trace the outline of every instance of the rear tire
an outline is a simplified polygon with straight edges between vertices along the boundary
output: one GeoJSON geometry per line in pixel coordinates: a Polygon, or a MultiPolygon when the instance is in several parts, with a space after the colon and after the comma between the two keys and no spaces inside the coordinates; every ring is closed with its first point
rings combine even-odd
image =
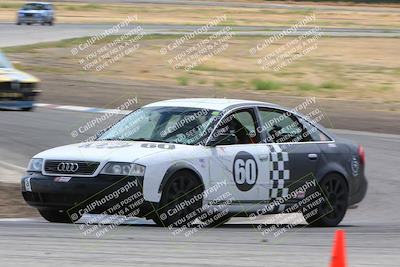
{"type": "Polygon", "coordinates": [[[202,205],[202,197],[203,187],[196,175],[189,171],[183,170],[175,173],[169,180],[163,190],[159,208],[152,218],[155,223],[159,226],[166,227],[180,227],[185,226],[189,227],[197,217],[201,216],[200,212],[202,205]],[[179,206],[186,201],[190,201],[191,205],[186,205],[183,209],[179,206]]]}
{"type": "Polygon", "coordinates": [[[347,210],[348,204],[348,197],[349,195],[347,183],[344,177],[339,174],[329,174],[322,179],[317,189],[321,194],[325,201],[317,207],[317,211],[315,215],[306,217],[306,214],[303,213],[307,222],[312,226],[331,227],[337,226],[341,222],[345,215],[347,210]]]}
{"type": "Polygon", "coordinates": [[[67,212],[53,209],[38,209],[39,212],[41,216],[45,219],[50,222],[59,223],[73,223],[81,218],[80,217],[80,216],[74,220],[71,219],[67,212]]]}

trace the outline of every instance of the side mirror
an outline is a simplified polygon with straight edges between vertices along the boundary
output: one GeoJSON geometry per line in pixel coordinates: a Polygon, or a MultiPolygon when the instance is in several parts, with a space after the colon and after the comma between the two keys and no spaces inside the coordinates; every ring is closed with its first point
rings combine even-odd
{"type": "Polygon", "coordinates": [[[209,143],[210,146],[225,145],[233,145],[238,143],[238,139],[236,135],[232,133],[222,133],[224,134],[219,134],[211,139],[209,143]]]}

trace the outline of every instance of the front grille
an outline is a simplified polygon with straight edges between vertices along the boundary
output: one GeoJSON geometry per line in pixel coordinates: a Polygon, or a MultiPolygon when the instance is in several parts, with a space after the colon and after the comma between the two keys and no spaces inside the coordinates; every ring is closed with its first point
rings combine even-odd
{"type": "Polygon", "coordinates": [[[11,90],[11,82],[1,82],[0,85],[0,91],[7,91],[11,90]]]}
{"type": "Polygon", "coordinates": [[[92,175],[97,169],[100,163],[99,162],[83,161],[72,161],[52,160],[46,160],[44,168],[46,173],[53,174],[62,174],[69,175],[67,174],[82,175],[92,175]],[[60,165],[60,164],[64,163],[65,165],[72,164],[77,164],[78,167],[76,171],[75,169],[76,166],[72,168],[68,169],[68,168],[63,169],[60,165]]]}
{"type": "Polygon", "coordinates": [[[36,87],[36,84],[34,83],[20,83],[20,87],[19,89],[23,91],[30,91],[36,87]]]}
{"type": "Polygon", "coordinates": [[[33,91],[31,90],[35,89],[36,85],[35,83],[26,83],[24,82],[15,81],[11,82],[1,82],[0,85],[0,91],[15,92],[15,91],[28,92],[33,91]]]}

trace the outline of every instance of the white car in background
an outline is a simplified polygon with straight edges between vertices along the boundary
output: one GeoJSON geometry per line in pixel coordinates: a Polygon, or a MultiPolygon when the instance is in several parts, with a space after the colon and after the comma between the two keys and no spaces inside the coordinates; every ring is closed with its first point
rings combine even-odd
{"type": "Polygon", "coordinates": [[[27,3],[18,10],[17,15],[17,20],[16,24],[18,25],[25,24],[29,25],[34,24],[49,25],[53,25],[55,20],[55,14],[53,4],[45,2],[31,2],[27,3]]]}

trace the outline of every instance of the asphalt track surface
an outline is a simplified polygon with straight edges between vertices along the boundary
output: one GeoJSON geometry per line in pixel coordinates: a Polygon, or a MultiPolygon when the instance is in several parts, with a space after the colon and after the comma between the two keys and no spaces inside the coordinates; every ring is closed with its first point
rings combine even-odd
{"type": "MultiPolygon", "coordinates": [[[[79,229],[79,225],[55,224],[46,222],[39,218],[0,220],[0,266],[111,266],[285,266],[328,266],[330,257],[333,234],[337,228],[305,228],[301,225],[276,238],[265,237],[246,218],[236,218],[232,223],[217,229],[205,229],[189,237],[182,235],[175,236],[167,229],[162,229],[154,226],[148,221],[140,220],[118,227],[101,237],[85,236],[79,229]]],[[[340,227],[346,229],[349,261],[349,266],[400,266],[400,227],[399,196],[398,192],[400,136],[340,130],[336,130],[338,135],[352,139],[365,147],[367,158],[367,177],[369,181],[369,189],[366,197],[357,209],[350,209],[340,227]]],[[[35,153],[51,147],[80,141],[90,135],[72,138],[69,133],[98,114],[38,108],[35,112],[0,111],[0,164],[8,164],[15,167],[19,171],[35,153]]]]}
{"type": "MultiPolygon", "coordinates": [[[[47,42],[87,36],[93,36],[113,27],[113,24],[55,24],[55,26],[27,25],[16,25],[12,23],[0,23],[0,47],[7,47],[12,46],[34,44],[40,42],[47,42]]],[[[356,28],[321,28],[320,31],[324,36],[339,37],[386,37],[388,38],[400,36],[400,29],[356,28]]],[[[146,34],[184,34],[196,30],[202,26],[175,25],[139,24],[132,24],[128,27],[123,28],[116,34],[123,34],[140,25],[146,34]]],[[[252,36],[259,35],[270,36],[280,33],[289,27],[269,26],[271,27],[259,26],[230,26],[236,35],[243,35],[252,36]]],[[[313,28],[311,27],[300,28],[296,31],[287,36],[296,36],[301,35],[313,28]]],[[[222,29],[225,26],[211,27],[208,33],[212,33],[222,29]]]]}

